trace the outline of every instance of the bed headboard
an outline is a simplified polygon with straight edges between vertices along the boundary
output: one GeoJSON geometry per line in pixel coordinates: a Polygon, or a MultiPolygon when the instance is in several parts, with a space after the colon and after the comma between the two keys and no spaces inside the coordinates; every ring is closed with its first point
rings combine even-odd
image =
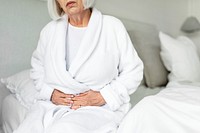
{"type": "Polygon", "coordinates": [[[144,64],[144,81],[147,86],[152,88],[160,86],[164,86],[166,85],[168,81],[167,78],[168,72],[164,66],[160,56],[160,41],[158,35],[159,33],[155,25],[145,23],[131,20],[121,18],[121,19],[125,26],[127,30],[135,48],[138,53],[144,64]]]}

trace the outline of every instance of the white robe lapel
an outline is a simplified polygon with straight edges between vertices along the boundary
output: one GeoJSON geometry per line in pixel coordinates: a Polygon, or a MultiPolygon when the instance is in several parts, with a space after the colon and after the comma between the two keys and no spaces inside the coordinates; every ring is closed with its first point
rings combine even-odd
{"type": "Polygon", "coordinates": [[[98,43],[100,34],[101,33],[102,23],[102,15],[98,10],[94,8],[91,17],[85,34],[82,41],[79,49],[76,56],[72,62],[70,66],[68,72],[66,69],[65,52],[66,37],[66,33],[68,26],[67,17],[65,16],[61,18],[60,22],[58,22],[54,36],[55,38],[53,39],[51,53],[53,66],[57,78],[61,81],[63,85],[69,88],[74,89],[77,93],[80,92],[86,91],[90,88],[88,86],[83,84],[76,80],[76,75],[80,69],[82,65],[86,62],[94,50],[98,43]]]}
{"type": "Polygon", "coordinates": [[[69,71],[75,78],[76,76],[76,75],[80,69],[82,65],[86,62],[91,55],[95,48],[98,44],[99,38],[101,32],[102,26],[102,14],[97,9],[93,8],[92,14],[89,22],[88,25],[87,29],[81,43],[78,51],[77,54],[72,62],[70,68],[69,66],[69,71]]]}
{"type": "Polygon", "coordinates": [[[65,51],[66,34],[67,26],[68,26],[67,17],[65,16],[61,18],[60,22],[58,22],[54,36],[55,38],[51,39],[53,40],[52,44],[51,53],[52,63],[54,70],[56,78],[58,78],[61,82],[62,84],[68,88],[74,89],[77,93],[88,90],[88,88],[86,85],[82,84],[75,80],[71,74],[66,70],[65,51]]]}

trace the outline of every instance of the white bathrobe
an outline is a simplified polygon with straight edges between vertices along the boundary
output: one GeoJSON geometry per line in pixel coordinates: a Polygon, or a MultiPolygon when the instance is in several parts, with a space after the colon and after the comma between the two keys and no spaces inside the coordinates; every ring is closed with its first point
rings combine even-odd
{"type": "Polygon", "coordinates": [[[67,72],[66,67],[65,54],[66,34],[68,27],[67,17],[65,15],[61,18],[46,25],[41,32],[38,46],[32,57],[32,66],[31,77],[34,81],[39,94],[37,98],[37,102],[33,105],[25,119],[14,133],[93,133],[106,133],[115,132],[121,120],[130,108],[130,99],[129,95],[135,91],[143,77],[143,65],[137,54],[127,33],[122,23],[117,19],[113,17],[101,14],[98,10],[94,8],[86,31],[79,48],[77,54],[71,64],[67,72]],[[106,102],[106,106],[98,107],[93,106],[83,107],[77,110],[72,110],[67,106],[56,106],[49,101],[54,88],[58,89],[63,92],[69,94],[78,94],[92,89],[101,93],[106,102]]]}

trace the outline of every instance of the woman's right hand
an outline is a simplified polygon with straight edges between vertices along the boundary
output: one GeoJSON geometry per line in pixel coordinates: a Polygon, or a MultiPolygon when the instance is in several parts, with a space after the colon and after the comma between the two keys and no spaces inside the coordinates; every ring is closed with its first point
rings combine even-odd
{"type": "Polygon", "coordinates": [[[51,96],[51,98],[52,103],[54,103],[56,105],[62,105],[71,106],[73,103],[72,98],[75,96],[71,94],[66,94],[56,89],[55,88],[51,96]]]}

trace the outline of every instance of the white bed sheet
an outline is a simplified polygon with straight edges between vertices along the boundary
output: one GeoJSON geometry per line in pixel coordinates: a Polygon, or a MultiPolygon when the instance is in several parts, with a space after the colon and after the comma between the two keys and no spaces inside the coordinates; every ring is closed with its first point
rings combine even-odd
{"type": "Polygon", "coordinates": [[[4,133],[12,133],[14,129],[16,129],[23,120],[26,114],[27,110],[24,106],[21,105],[19,101],[15,98],[13,94],[8,95],[4,100],[3,103],[2,107],[3,105],[2,111],[3,127],[4,133]]]}
{"type": "Polygon", "coordinates": [[[200,127],[199,129],[200,123],[200,83],[191,83],[185,82],[179,83],[175,82],[171,82],[167,87],[155,96],[150,96],[146,97],[137,104],[127,115],[121,124],[119,128],[118,133],[200,133],[200,127]]]}

